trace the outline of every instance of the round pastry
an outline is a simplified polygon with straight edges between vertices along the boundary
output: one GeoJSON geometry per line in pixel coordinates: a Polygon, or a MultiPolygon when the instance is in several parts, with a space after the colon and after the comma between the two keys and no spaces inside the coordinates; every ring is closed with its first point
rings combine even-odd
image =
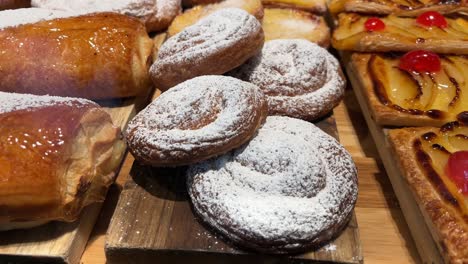
{"type": "Polygon", "coordinates": [[[263,31],[261,25],[257,19],[243,10],[234,8],[228,8],[216,12],[202,19],[194,25],[186,28],[181,32],[167,40],[160,48],[157,59],[150,69],[150,74],[156,86],[161,89],[167,89],[183,81],[197,76],[215,74],[222,74],[239,66],[259,51],[263,45],[264,39],[263,31]]]}
{"type": "Polygon", "coordinates": [[[308,120],[314,120],[327,114],[340,102],[344,95],[345,79],[337,61],[327,50],[309,41],[297,39],[280,39],[266,42],[262,52],[250,59],[243,65],[230,73],[233,76],[256,85],[266,94],[268,102],[270,115],[283,115],[308,120]]]}
{"type": "Polygon", "coordinates": [[[185,165],[201,161],[224,153],[239,146],[249,140],[264,121],[268,112],[265,98],[261,91],[255,85],[225,76],[202,76],[184,82],[164,93],[139,114],[129,123],[126,135],[128,145],[132,154],[143,163],[155,166],[174,166],[185,165]]]}
{"type": "Polygon", "coordinates": [[[214,159],[189,167],[187,174],[187,188],[193,204],[194,211],[204,222],[239,246],[267,253],[288,253],[297,252],[323,243],[336,236],[346,225],[351,216],[357,197],[357,172],[351,156],[336,140],[312,124],[304,121],[287,117],[270,116],[252,140],[240,148],[214,159]]]}

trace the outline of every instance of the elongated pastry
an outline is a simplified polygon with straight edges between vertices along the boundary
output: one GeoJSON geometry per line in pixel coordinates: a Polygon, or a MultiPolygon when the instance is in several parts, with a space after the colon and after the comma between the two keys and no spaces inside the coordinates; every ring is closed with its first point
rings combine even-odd
{"type": "Polygon", "coordinates": [[[408,51],[418,49],[423,49],[439,53],[458,54],[468,54],[468,20],[462,17],[452,18],[435,15],[430,14],[428,17],[437,17],[436,21],[420,20],[413,18],[408,18],[398,17],[394,15],[378,18],[372,18],[368,16],[363,16],[353,13],[343,13],[338,16],[338,26],[334,32],[332,38],[332,44],[336,49],[369,52],[408,51]]]}
{"type": "Polygon", "coordinates": [[[327,9],[325,0],[262,0],[262,3],[268,6],[272,6],[281,7],[301,9],[315,13],[321,14],[325,13],[326,9],[327,9]]]}
{"type": "Polygon", "coordinates": [[[124,150],[124,143],[120,139],[120,129],[113,126],[110,116],[96,104],[84,99],[17,94],[0,92],[0,230],[29,227],[53,220],[68,221],[76,220],[82,208],[89,204],[103,200],[108,186],[112,183],[124,150]]]}
{"type": "Polygon", "coordinates": [[[185,28],[194,24],[204,17],[212,13],[225,8],[238,8],[242,9],[246,11],[260,20],[262,19],[264,14],[262,5],[261,0],[225,0],[220,2],[207,5],[199,5],[187,10],[182,14],[176,17],[170,26],[167,32],[170,37],[180,32],[185,29],[185,28]]]}
{"type": "Polygon", "coordinates": [[[458,122],[451,122],[439,128],[429,127],[396,129],[389,131],[389,138],[393,153],[405,178],[413,192],[424,217],[426,223],[446,262],[460,264],[468,262],[468,143],[468,127],[458,122]]]}
{"type": "MultiPolygon", "coordinates": [[[[457,120],[468,123],[468,81],[466,73],[468,69],[468,60],[465,56],[445,55],[438,56],[439,61],[417,60],[418,52],[412,51],[405,56],[396,54],[353,54],[349,66],[358,83],[356,89],[360,89],[364,94],[374,119],[381,125],[404,126],[440,126],[447,122],[457,120]],[[414,69],[407,69],[406,61],[412,62],[414,67],[425,67],[418,72],[414,69]],[[432,69],[428,67],[434,67],[439,63],[439,68],[432,69]],[[427,70],[434,70],[433,73],[427,70]]],[[[428,56],[433,53],[419,52],[420,54],[428,56]]]]}
{"type": "Polygon", "coordinates": [[[153,43],[147,34],[144,25],[136,19],[123,15],[112,13],[103,13],[79,16],[69,12],[31,8],[4,11],[0,12],[0,51],[0,91],[24,93],[30,93],[40,95],[48,94],[52,95],[80,97],[92,99],[116,98],[134,96],[140,94],[149,88],[150,82],[148,71],[153,43]]]}
{"type": "Polygon", "coordinates": [[[13,9],[29,7],[31,6],[31,0],[0,0],[0,10],[13,9]]]}
{"type": "Polygon", "coordinates": [[[34,7],[75,12],[81,14],[85,14],[99,12],[115,12],[139,18],[146,26],[148,31],[158,31],[166,29],[172,21],[181,11],[181,0],[90,0],[86,1],[80,0],[32,0],[30,4],[34,7]]]}
{"type": "Polygon", "coordinates": [[[442,0],[421,0],[417,1],[395,0],[331,0],[328,6],[331,13],[336,14],[343,12],[353,12],[365,14],[372,14],[385,15],[392,14],[407,17],[414,17],[428,11],[436,11],[445,14],[449,14],[467,12],[468,10],[468,2],[465,0],[450,1],[442,0]]]}
{"type": "Polygon", "coordinates": [[[328,47],[330,42],[330,34],[329,29],[323,17],[299,10],[284,8],[264,8],[264,16],[262,24],[265,35],[265,41],[276,39],[305,39],[318,44],[323,47],[328,47]]]}

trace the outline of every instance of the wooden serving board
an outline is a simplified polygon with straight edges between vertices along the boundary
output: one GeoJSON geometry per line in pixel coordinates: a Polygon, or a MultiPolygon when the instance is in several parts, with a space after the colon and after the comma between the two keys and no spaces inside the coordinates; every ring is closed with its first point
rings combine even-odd
{"type": "Polygon", "coordinates": [[[403,175],[403,173],[399,168],[396,158],[393,153],[387,138],[387,134],[390,128],[386,128],[377,124],[371,114],[372,112],[364,95],[364,88],[358,79],[356,70],[349,61],[350,53],[341,53],[343,61],[350,81],[356,96],[369,129],[374,140],[383,163],[409,228],[412,235],[421,258],[424,263],[444,263],[443,258],[440,252],[441,246],[433,239],[436,237],[434,228],[428,219],[426,222],[425,211],[419,205],[415,196],[403,175]]]}
{"type": "MultiPolygon", "coordinates": [[[[185,183],[184,167],[166,169],[156,168],[141,165],[135,161],[122,192],[108,230],[105,248],[108,263],[152,263],[156,261],[164,263],[222,263],[236,263],[244,260],[266,262],[313,262],[317,261],[351,263],[362,263],[362,254],[357,223],[354,214],[348,226],[336,239],[325,246],[303,254],[290,257],[278,256],[256,255],[242,251],[230,245],[200,224],[192,212],[185,183]]],[[[337,132],[334,117],[331,116],[317,123],[318,126],[331,135],[337,138],[337,132]]]]}

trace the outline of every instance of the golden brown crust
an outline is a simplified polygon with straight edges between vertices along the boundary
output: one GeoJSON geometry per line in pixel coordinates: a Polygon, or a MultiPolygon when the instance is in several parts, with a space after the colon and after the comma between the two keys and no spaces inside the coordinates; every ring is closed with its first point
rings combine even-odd
{"type": "Polygon", "coordinates": [[[450,121],[454,121],[458,113],[454,113],[450,115],[447,115],[443,118],[433,118],[425,114],[412,114],[401,111],[382,103],[376,93],[376,88],[370,73],[368,65],[372,56],[375,56],[379,54],[352,53],[348,67],[349,67],[354,78],[356,78],[360,86],[354,88],[359,89],[364,93],[364,97],[371,112],[372,117],[379,125],[398,126],[440,126],[450,121]]]}
{"type": "Polygon", "coordinates": [[[304,11],[286,8],[276,8],[270,7],[264,9],[264,16],[262,24],[265,35],[265,41],[276,39],[305,39],[318,44],[323,47],[328,47],[330,43],[330,32],[324,18],[304,11]]]}
{"type": "Polygon", "coordinates": [[[144,25],[138,20],[127,16],[111,13],[102,13],[69,18],[64,18],[7,28],[0,30],[0,49],[6,52],[0,53],[0,91],[78,97],[97,99],[126,97],[138,95],[148,89],[150,81],[147,73],[151,55],[152,43],[146,32],[144,25]]]}
{"type": "Polygon", "coordinates": [[[31,0],[0,0],[0,10],[14,9],[21,8],[31,7],[31,0]]]}
{"type": "Polygon", "coordinates": [[[437,133],[439,129],[430,127],[425,127],[421,128],[409,128],[390,130],[388,135],[391,148],[395,155],[400,169],[415,195],[415,197],[428,225],[433,227],[430,231],[436,231],[432,234],[440,249],[448,263],[464,263],[468,262],[468,227],[466,222],[461,215],[459,211],[455,210],[452,206],[443,200],[438,193],[427,179],[424,173],[418,164],[415,152],[413,148],[413,142],[423,134],[429,132],[437,133]]]}
{"type": "Polygon", "coordinates": [[[432,51],[437,53],[460,54],[468,54],[468,20],[462,17],[456,18],[446,18],[448,25],[446,29],[440,29],[436,27],[429,28],[418,25],[415,18],[405,18],[392,15],[379,18],[384,22],[386,26],[384,30],[371,32],[366,31],[364,24],[369,17],[360,15],[355,13],[341,13],[338,17],[338,26],[335,30],[332,37],[332,44],[336,49],[343,50],[366,52],[375,52],[408,51],[418,49],[422,49],[432,51]]]}
{"type": "Polygon", "coordinates": [[[300,9],[311,12],[319,14],[324,14],[326,11],[326,1],[324,0],[262,0],[263,5],[278,7],[291,8],[300,9]]]}

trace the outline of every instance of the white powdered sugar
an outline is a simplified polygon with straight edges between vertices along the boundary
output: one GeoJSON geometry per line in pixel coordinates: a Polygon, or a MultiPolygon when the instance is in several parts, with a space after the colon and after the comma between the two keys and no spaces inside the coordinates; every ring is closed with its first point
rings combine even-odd
{"type": "Polygon", "coordinates": [[[304,121],[287,117],[270,116],[254,138],[242,147],[217,158],[190,167],[188,171],[188,188],[195,210],[204,220],[221,233],[242,245],[263,251],[285,252],[322,242],[329,239],[347,223],[357,198],[357,172],[351,156],[336,140],[312,124],[304,121]]]}
{"type": "Polygon", "coordinates": [[[10,112],[32,108],[39,107],[45,107],[59,104],[66,105],[72,105],[77,107],[84,106],[90,106],[88,105],[99,106],[91,101],[85,99],[77,98],[66,97],[48,96],[42,96],[27,94],[12,93],[0,92],[0,114],[10,112]]]}
{"type": "Polygon", "coordinates": [[[69,11],[52,10],[40,8],[23,8],[21,9],[16,9],[0,11],[0,29],[11,27],[19,26],[19,25],[35,23],[42,21],[55,19],[60,18],[65,18],[69,17],[78,16],[79,14],[75,12],[69,11]]]}
{"type": "Polygon", "coordinates": [[[165,160],[169,161],[189,159],[197,159],[197,152],[210,151],[224,146],[247,131],[258,121],[259,116],[258,109],[266,104],[263,93],[254,85],[227,76],[202,76],[184,82],[164,93],[136,116],[128,125],[127,134],[128,145],[136,157],[154,165],[165,160]]]}
{"type": "Polygon", "coordinates": [[[325,49],[306,40],[296,39],[278,39],[265,43],[262,52],[248,61],[243,65],[230,73],[231,75],[259,86],[266,95],[269,103],[270,114],[287,115],[293,117],[308,119],[315,119],[329,111],[337,104],[344,94],[345,80],[341,74],[338,61],[325,49]]]}

